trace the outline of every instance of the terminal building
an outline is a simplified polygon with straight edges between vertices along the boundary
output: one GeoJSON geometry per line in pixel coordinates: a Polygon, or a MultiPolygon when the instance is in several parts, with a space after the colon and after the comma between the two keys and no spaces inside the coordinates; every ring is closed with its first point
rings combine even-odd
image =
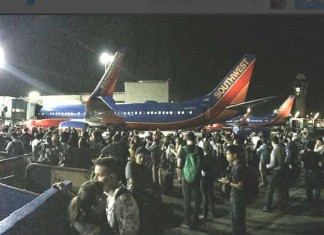
{"type": "MultiPolygon", "coordinates": [[[[1,120],[1,125],[6,124],[20,124],[25,121],[35,117],[36,105],[47,106],[61,105],[84,104],[87,100],[91,93],[81,93],[79,94],[62,94],[46,95],[32,98],[30,97],[24,97],[18,98],[6,96],[0,96],[1,120]]],[[[169,80],[150,80],[148,81],[126,82],[124,84],[124,92],[114,92],[113,97],[116,103],[143,103],[148,101],[153,102],[169,102],[169,80]]]]}

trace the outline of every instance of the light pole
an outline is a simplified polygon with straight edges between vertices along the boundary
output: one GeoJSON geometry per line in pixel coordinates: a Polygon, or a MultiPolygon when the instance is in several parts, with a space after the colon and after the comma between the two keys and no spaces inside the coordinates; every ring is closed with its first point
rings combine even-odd
{"type": "Polygon", "coordinates": [[[314,117],[310,116],[311,121],[312,119],[312,125],[314,129],[315,127],[315,121],[318,117],[319,116],[319,112],[315,114],[314,117]]]}
{"type": "Polygon", "coordinates": [[[108,65],[112,62],[113,58],[115,57],[111,55],[106,52],[102,53],[99,59],[101,63],[103,63],[105,67],[105,72],[107,71],[108,65]]]}

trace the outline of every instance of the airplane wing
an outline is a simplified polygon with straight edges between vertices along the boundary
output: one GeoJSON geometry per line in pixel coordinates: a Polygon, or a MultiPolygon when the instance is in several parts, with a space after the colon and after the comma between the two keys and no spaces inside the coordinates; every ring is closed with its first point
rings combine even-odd
{"type": "Polygon", "coordinates": [[[269,96],[271,97],[267,97],[250,101],[245,102],[238,104],[227,106],[226,109],[229,109],[237,111],[240,113],[246,113],[247,111],[247,109],[252,108],[255,106],[266,103],[267,102],[276,98],[278,97],[276,96],[269,96]]]}

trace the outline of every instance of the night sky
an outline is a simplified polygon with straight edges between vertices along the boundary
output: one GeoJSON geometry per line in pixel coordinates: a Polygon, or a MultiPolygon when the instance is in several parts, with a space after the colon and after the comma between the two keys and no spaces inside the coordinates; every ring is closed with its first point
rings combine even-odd
{"type": "Polygon", "coordinates": [[[177,101],[198,97],[211,91],[236,62],[246,53],[256,54],[256,63],[247,98],[252,99],[275,95],[279,96],[277,103],[281,103],[288,95],[293,93],[293,83],[298,73],[304,73],[309,82],[306,112],[324,112],[324,71],[324,16],[291,15],[287,16],[279,15],[81,15],[50,16],[34,15],[25,16],[19,15],[10,16],[0,15],[0,43],[5,51],[7,67],[0,71],[0,95],[17,96],[25,96],[32,90],[38,90],[43,94],[55,94],[59,93],[72,94],[83,92],[92,92],[104,72],[104,67],[99,61],[100,53],[106,50],[112,53],[122,47],[128,47],[122,67],[116,91],[123,91],[123,85],[125,81],[170,79],[171,99],[177,101]]]}

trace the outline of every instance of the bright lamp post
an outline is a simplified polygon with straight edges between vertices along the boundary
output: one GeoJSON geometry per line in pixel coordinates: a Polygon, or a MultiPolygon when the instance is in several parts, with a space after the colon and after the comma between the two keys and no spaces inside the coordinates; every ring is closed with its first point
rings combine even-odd
{"type": "Polygon", "coordinates": [[[101,54],[100,58],[100,62],[104,64],[105,68],[105,73],[108,67],[109,63],[111,63],[113,59],[113,56],[108,54],[108,53],[105,52],[101,54]]]}
{"type": "Polygon", "coordinates": [[[36,101],[39,99],[40,95],[40,93],[36,91],[31,91],[28,96],[30,100],[35,102],[36,101]]]}
{"type": "Polygon", "coordinates": [[[310,119],[312,120],[312,124],[314,128],[315,126],[315,121],[318,117],[319,116],[319,112],[315,114],[314,117],[310,116],[310,119]]]}

